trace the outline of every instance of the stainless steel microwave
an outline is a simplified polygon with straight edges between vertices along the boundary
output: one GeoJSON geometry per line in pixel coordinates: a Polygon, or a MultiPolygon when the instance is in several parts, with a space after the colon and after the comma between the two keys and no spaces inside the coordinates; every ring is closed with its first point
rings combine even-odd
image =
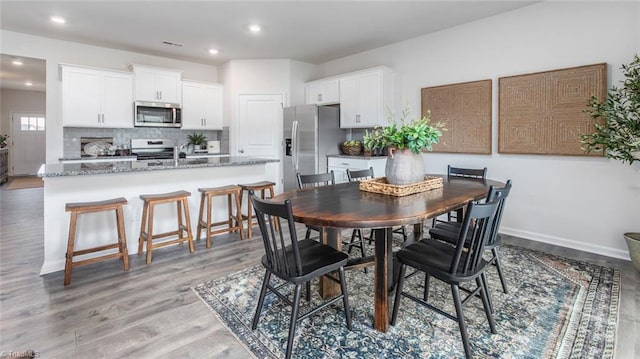
{"type": "Polygon", "coordinates": [[[134,127],[171,127],[178,128],[182,126],[181,111],[181,107],[179,104],[167,103],[145,102],[136,101],[134,104],[135,111],[134,116],[134,127]]]}

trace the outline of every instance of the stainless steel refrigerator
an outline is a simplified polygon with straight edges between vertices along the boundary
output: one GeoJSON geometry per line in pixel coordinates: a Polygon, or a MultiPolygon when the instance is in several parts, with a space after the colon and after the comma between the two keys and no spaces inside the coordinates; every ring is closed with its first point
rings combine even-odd
{"type": "Polygon", "coordinates": [[[345,140],[345,132],[339,127],[339,108],[330,106],[304,105],[302,106],[289,107],[284,109],[284,127],[283,144],[284,148],[283,169],[283,186],[285,191],[297,188],[296,173],[307,174],[323,173],[327,171],[327,160],[326,155],[339,153],[339,144],[345,140]]]}

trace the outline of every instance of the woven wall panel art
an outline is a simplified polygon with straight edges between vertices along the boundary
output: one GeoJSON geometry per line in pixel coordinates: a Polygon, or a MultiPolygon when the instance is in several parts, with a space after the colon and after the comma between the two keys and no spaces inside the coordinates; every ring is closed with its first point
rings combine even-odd
{"type": "Polygon", "coordinates": [[[444,131],[439,144],[433,145],[433,152],[456,153],[491,154],[491,94],[492,80],[482,80],[478,81],[431,87],[421,88],[421,100],[422,116],[426,115],[427,111],[431,110],[431,118],[433,123],[442,122],[446,124],[447,131],[444,131]]]}
{"type": "Polygon", "coordinates": [[[602,151],[587,154],[581,150],[580,135],[592,132],[594,121],[584,110],[589,107],[589,100],[593,94],[601,100],[606,97],[606,63],[509,77],[499,78],[499,142],[498,149],[500,153],[593,156],[602,156],[602,151]]]}

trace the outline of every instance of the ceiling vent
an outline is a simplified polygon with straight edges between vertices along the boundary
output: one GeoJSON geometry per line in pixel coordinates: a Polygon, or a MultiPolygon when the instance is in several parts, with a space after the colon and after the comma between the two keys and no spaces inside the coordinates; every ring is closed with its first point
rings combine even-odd
{"type": "Polygon", "coordinates": [[[166,45],[178,47],[183,47],[183,44],[173,42],[169,41],[163,41],[162,43],[166,45]]]}

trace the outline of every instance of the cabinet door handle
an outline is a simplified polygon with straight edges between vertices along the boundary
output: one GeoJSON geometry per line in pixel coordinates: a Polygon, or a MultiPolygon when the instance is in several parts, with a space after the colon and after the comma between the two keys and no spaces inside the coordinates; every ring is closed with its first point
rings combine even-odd
{"type": "Polygon", "coordinates": [[[361,121],[361,117],[358,113],[356,116],[356,123],[360,123],[361,121]]]}
{"type": "Polygon", "coordinates": [[[205,117],[204,119],[204,124],[205,128],[207,124],[207,120],[205,117]]]}
{"type": "Polygon", "coordinates": [[[320,101],[321,103],[322,99],[322,95],[320,92],[318,95],[318,101],[320,101]]]}
{"type": "Polygon", "coordinates": [[[101,120],[100,113],[98,113],[97,116],[97,121],[100,125],[101,120]]]}
{"type": "Polygon", "coordinates": [[[162,97],[162,91],[159,91],[159,98],[161,101],[162,97]]]}

